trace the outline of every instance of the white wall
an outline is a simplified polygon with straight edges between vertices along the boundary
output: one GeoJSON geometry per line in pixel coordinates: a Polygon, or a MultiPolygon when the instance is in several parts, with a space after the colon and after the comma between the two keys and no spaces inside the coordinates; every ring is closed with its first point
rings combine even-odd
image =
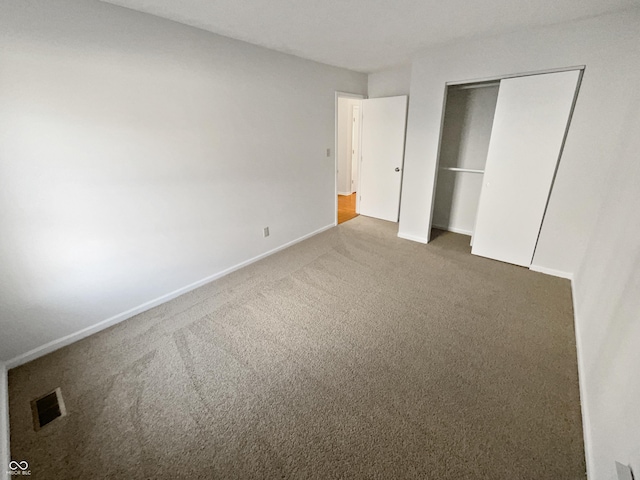
{"type": "Polygon", "coordinates": [[[411,65],[406,65],[391,69],[369,74],[368,79],[368,98],[375,98],[392,96],[409,95],[411,84],[411,65]]]}
{"type": "Polygon", "coordinates": [[[432,227],[472,236],[474,231],[476,214],[483,182],[483,174],[447,171],[443,170],[438,173],[436,196],[434,204],[433,222],[432,227]]]}
{"type": "Polygon", "coordinates": [[[440,154],[440,166],[447,167],[454,167],[483,170],[485,168],[491,134],[499,89],[497,85],[478,88],[450,88],[447,100],[442,142],[440,154]]]}
{"type": "MultiPolygon", "coordinates": [[[[487,87],[464,89],[450,88],[447,97],[446,107],[440,151],[439,167],[453,167],[484,170],[486,162],[499,86],[485,86],[487,87]]],[[[477,173],[448,171],[440,169],[438,174],[433,216],[433,226],[471,235],[475,226],[475,219],[481,191],[483,174],[477,173]]]]}
{"type": "Polygon", "coordinates": [[[4,364],[0,362],[0,480],[4,480],[9,478],[8,472],[9,454],[9,422],[8,399],[8,395],[7,372],[4,364]]]}
{"type": "Polygon", "coordinates": [[[353,108],[354,105],[361,105],[361,100],[347,97],[338,97],[338,136],[337,153],[338,157],[337,161],[338,171],[338,194],[347,195],[353,193],[352,186],[352,175],[353,171],[352,162],[352,139],[353,108]]]}
{"type": "Polygon", "coordinates": [[[428,52],[412,65],[411,100],[399,235],[423,240],[427,238],[445,82],[479,79],[514,73],[585,64],[586,69],[568,137],[533,263],[555,270],[575,273],[576,328],[588,466],[591,480],[611,480],[615,478],[614,460],[632,464],[637,476],[640,472],[639,384],[640,306],[638,299],[640,266],[638,212],[639,198],[638,111],[640,99],[640,9],[534,30],[450,45],[428,52]]]}
{"type": "Polygon", "coordinates": [[[574,290],[581,363],[581,377],[592,449],[593,479],[614,479],[613,459],[632,466],[636,478],[640,478],[640,161],[640,99],[636,96],[620,112],[628,132],[620,132],[616,138],[618,145],[610,161],[612,169],[605,183],[606,187],[605,199],[599,212],[583,262],[575,277],[574,290]]]}
{"type": "Polygon", "coordinates": [[[428,234],[445,82],[482,79],[512,74],[585,64],[586,70],[572,123],[536,251],[533,264],[563,272],[575,272],[586,249],[586,240],[594,225],[596,211],[601,201],[604,189],[601,180],[607,170],[621,132],[632,134],[621,116],[630,99],[640,94],[637,87],[640,64],[637,60],[640,47],[640,9],[633,9],[626,12],[534,30],[453,44],[428,51],[413,63],[405,165],[399,232],[402,236],[426,241],[428,234]]]}
{"type": "Polygon", "coordinates": [[[231,267],[335,222],[335,164],[325,150],[334,146],[335,90],[366,93],[367,76],[260,48],[166,20],[100,2],[88,0],[23,0],[0,3],[0,214],[2,229],[0,248],[0,360],[11,359],[231,267]],[[262,228],[269,225],[271,236],[263,239],[262,228]]]}

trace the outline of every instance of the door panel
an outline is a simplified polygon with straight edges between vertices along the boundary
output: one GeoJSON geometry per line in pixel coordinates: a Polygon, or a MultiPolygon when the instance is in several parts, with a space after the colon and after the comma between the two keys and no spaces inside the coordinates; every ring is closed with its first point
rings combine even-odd
{"type": "Polygon", "coordinates": [[[398,221],[405,137],[407,106],[407,96],[402,96],[362,100],[362,130],[359,196],[359,210],[360,214],[394,222],[398,221]]]}
{"type": "Polygon", "coordinates": [[[571,71],[506,79],[501,81],[478,210],[472,253],[478,255],[522,266],[530,266],[532,259],[573,104],[580,71],[571,71]]]}

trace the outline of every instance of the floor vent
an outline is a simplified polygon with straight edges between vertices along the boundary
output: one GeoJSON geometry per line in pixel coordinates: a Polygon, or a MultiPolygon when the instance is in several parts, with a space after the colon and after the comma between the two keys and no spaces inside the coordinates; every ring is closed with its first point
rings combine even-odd
{"type": "Polygon", "coordinates": [[[58,388],[53,391],[32,401],[31,405],[34,425],[34,429],[37,431],[57,419],[66,415],[66,411],[63,400],[60,388],[58,388]]]}

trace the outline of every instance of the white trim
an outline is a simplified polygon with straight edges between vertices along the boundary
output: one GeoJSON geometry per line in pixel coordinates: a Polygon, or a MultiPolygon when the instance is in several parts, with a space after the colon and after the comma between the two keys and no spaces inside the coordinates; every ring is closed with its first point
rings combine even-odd
{"type": "Polygon", "coordinates": [[[473,231],[449,226],[443,226],[432,224],[432,228],[436,228],[437,229],[465,235],[469,236],[473,236],[473,231]]]}
{"type": "Polygon", "coordinates": [[[349,196],[353,194],[355,192],[340,192],[340,191],[336,193],[340,196],[349,196]]]}
{"type": "Polygon", "coordinates": [[[14,368],[66,346],[130,318],[134,316],[171,300],[255,262],[329,229],[334,227],[333,223],[282,245],[250,259],[240,263],[193,283],[109,318],[91,326],[50,342],[18,356],[6,362],[7,369],[14,368]]]}
{"type": "Polygon", "coordinates": [[[8,472],[10,459],[10,448],[9,444],[10,440],[9,429],[9,417],[8,394],[8,374],[6,365],[4,363],[0,363],[0,480],[8,480],[9,476],[8,472]]]}
{"type": "Polygon", "coordinates": [[[583,437],[587,480],[591,478],[591,472],[595,471],[592,462],[593,456],[592,451],[591,428],[589,411],[588,409],[585,382],[585,371],[584,358],[582,353],[579,315],[576,300],[575,281],[571,280],[571,289],[573,306],[574,322],[574,330],[576,341],[578,375],[579,391],[581,408],[583,432],[583,437]]]}
{"type": "MultiPolygon", "coordinates": [[[[358,105],[352,105],[351,111],[352,113],[352,120],[351,143],[352,147],[351,164],[351,183],[350,187],[352,194],[357,192],[359,186],[360,172],[360,161],[362,124],[361,119],[362,118],[363,98],[358,105]],[[354,138],[357,138],[357,155],[354,159],[354,138]],[[355,180],[353,175],[355,162],[355,169],[357,174],[355,180]],[[356,123],[358,129],[354,128],[356,123]]],[[[356,210],[358,210],[358,202],[356,197],[356,210]]]]}
{"type": "Polygon", "coordinates": [[[562,67],[516,73],[495,76],[476,79],[471,79],[454,81],[450,81],[445,83],[446,86],[462,86],[468,84],[500,81],[505,79],[528,76],[556,73],[568,71],[580,70],[584,71],[586,69],[586,65],[576,65],[574,66],[562,67]]]}
{"type": "MultiPolygon", "coordinates": [[[[358,145],[358,158],[356,159],[357,163],[357,181],[356,190],[352,193],[356,193],[360,190],[361,180],[362,158],[362,148],[363,126],[363,119],[364,101],[369,97],[365,96],[360,103],[359,114],[359,122],[358,145]]],[[[360,204],[361,196],[358,194],[356,197],[356,213],[360,215],[360,204]]]]}
{"type": "Polygon", "coordinates": [[[420,243],[424,244],[428,244],[428,239],[426,238],[400,232],[396,235],[400,238],[420,243]]]}
{"type": "Polygon", "coordinates": [[[530,270],[566,279],[573,280],[573,273],[569,272],[566,272],[537,265],[531,264],[529,268],[530,270]]]}

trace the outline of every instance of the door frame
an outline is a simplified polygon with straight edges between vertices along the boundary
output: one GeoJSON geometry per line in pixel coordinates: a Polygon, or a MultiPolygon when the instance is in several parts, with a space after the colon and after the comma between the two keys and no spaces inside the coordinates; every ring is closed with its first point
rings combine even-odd
{"type": "MultiPolygon", "coordinates": [[[[338,98],[351,98],[363,100],[367,98],[367,96],[363,94],[352,93],[339,91],[335,91],[334,112],[334,169],[334,214],[335,212],[334,226],[338,226],[338,149],[338,98]]],[[[360,118],[360,130],[362,127],[362,118],[360,118]]],[[[360,109],[360,117],[362,114],[362,109],[360,109]]],[[[358,168],[358,175],[360,171],[358,168]]]]}
{"type": "MultiPolygon", "coordinates": [[[[433,216],[435,205],[435,197],[437,185],[437,177],[440,166],[440,159],[444,127],[448,88],[452,86],[460,86],[470,84],[486,83],[499,81],[511,78],[539,75],[569,71],[579,70],[580,74],[572,108],[559,157],[547,200],[547,207],[555,181],[561,157],[564,152],[564,146],[571,122],[576,104],[576,99],[581,86],[582,80],[586,69],[586,65],[571,66],[524,72],[491,76],[473,79],[450,81],[445,82],[444,87],[439,134],[431,202],[431,210],[429,213],[429,218],[426,243],[431,242],[431,231],[433,227],[433,216]]],[[[545,213],[542,218],[541,229],[546,213],[546,206],[545,213]]],[[[471,242],[473,245],[473,235],[471,242]]]]}
{"type": "MultiPolygon", "coordinates": [[[[359,105],[352,105],[352,139],[351,146],[352,144],[351,165],[351,194],[356,193],[359,188],[360,164],[361,129],[362,103],[359,105]],[[357,155],[353,155],[354,147],[353,138],[357,138],[357,155]],[[353,175],[354,169],[357,173],[355,181],[353,175]],[[358,110],[357,115],[353,114],[356,107],[358,110]],[[357,117],[357,129],[356,129],[354,124],[357,117]],[[357,131],[357,137],[353,133],[357,131]],[[357,187],[354,191],[354,184],[357,187]]],[[[358,213],[358,209],[356,209],[356,213],[358,213]]]]}

